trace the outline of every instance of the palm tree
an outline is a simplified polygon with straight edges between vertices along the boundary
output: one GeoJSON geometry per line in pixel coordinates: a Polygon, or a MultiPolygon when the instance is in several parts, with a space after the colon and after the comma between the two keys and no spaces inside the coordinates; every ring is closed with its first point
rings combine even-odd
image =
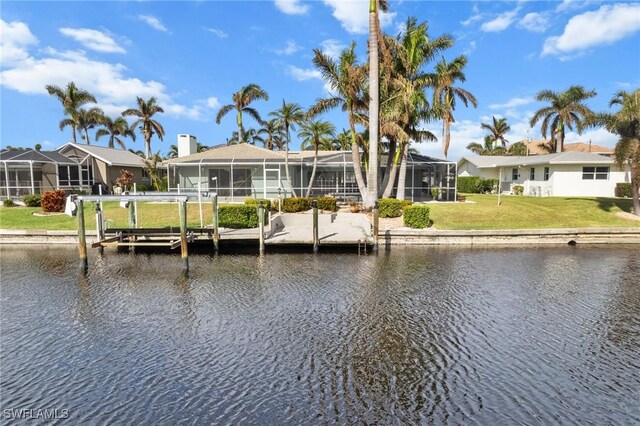
{"type": "Polygon", "coordinates": [[[551,133],[551,142],[555,148],[555,152],[562,152],[564,148],[565,130],[565,126],[572,130],[575,128],[580,135],[584,127],[588,120],[593,117],[594,113],[584,104],[584,101],[597,95],[594,90],[587,91],[581,86],[572,86],[564,92],[556,92],[549,90],[543,90],[538,93],[536,97],[536,101],[545,101],[551,104],[536,111],[529,124],[533,128],[537,122],[542,120],[541,127],[542,136],[546,139],[547,131],[551,133]]]}
{"type": "Polygon", "coordinates": [[[160,155],[160,150],[151,156],[144,159],[145,167],[144,167],[148,174],[151,178],[154,189],[157,191],[161,190],[163,186],[162,184],[162,180],[159,176],[159,172],[160,166],[162,162],[162,158],[160,155]]]}
{"type": "Polygon", "coordinates": [[[107,116],[105,116],[99,124],[105,127],[96,131],[95,139],[96,141],[103,136],[109,136],[108,148],[114,148],[116,143],[123,149],[126,149],[125,143],[122,137],[131,137],[135,142],[135,133],[130,129],[126,120],[122,116],[118,117],[114,120],[107,116]]]}
{"type": "Polygon", "coordinates": [[[621,137],[615,147],[614,154],[616,164],[622,171],[628,165],[630,166],[631,176],[632,199],[634,214],[640,217],[640,89],[637,89],[633,92],[619,91],[610,101],[609,106],[620,105],[621,109],[617,113],[611,114],[599,114],[591,120],[590,124],[603,125],[609,132],[614,133],[621,137]]]}
{"type": "Polygon", "coordinates": [[[152,118],[154,114],[164,112],[163,108],[156,104],[156,98],[152,97],[146,101],[142,97],[137,97],[138,109],[127,109],[121,114],[124,116],[133,116],[139,118],[129,127],[132,130],[139,125],[145,140],[145,155],[148,159],[151,155],[151,138],[156,133],[162,142],[165,133],[161,124],[152,118]]]}
{"type": "Polygon", "coordinates": [[[497,148],[497,144],[499,141],[504,149],[509,141],[505,138],[505,134],[511,130],[510,126],[506,122],[507,119],[503,117],[498,119],[494,116],[492,118],[493,124],[481,123],[481,127],[489,131],[491,135],[488,135],[489,140],[493,145],[493,149],[497,148]]]}
{"type": "Polygon", "coordinates": [[[336,137],[333,142],[333,146],[335,150],[343,151],[347,151],[351,149],[351,136],[349,130],[343,129],[340,133],[336,135],[336,137]]]}
{"type": "MultiPolygon", "coordinates": [[[[69,82],[64,90],[56,85],[46,85],[45,88],[49,94],[56,97],[60,101],[64,108],[64,115],[70,115],[76,112],[78,108],[88,103],[96,103],[95,97],[88,91],[77,88],[74,82],[69,82]]],[[[75,123],[69,123],[72,129],[73,144],[77,142],[76,135],[76,127],[75,123]]]]}
{"type": "Polygon", "coordinates": [[[178,149],[177,145],[171,144],[170,146],[167,154],[168,158],[177,158],[178,156],[178,149]]]}
{"type": "Polygon", "coordinates": [[[378,0],[370,0],[369,15],[369,107],[368,113],[369,123],[369,167],[367,175],[367,187],[366,196],[363,200],[363,204],[365,208],[373,208],[378,196],[378,186],[379,188],[378,175],[379,170],[378,163],[379,131],[379,112],[380,108],[379,89],[379,57],[378,53],[379,43],[378,35],[379,31],[378,0]]]}
{"type": "Polygon", "coordinates": [[[443,125],[443,159],[446,159],[450,143],[450,130],[451,126],[455,121],[453,114],[456,104],[456,98],[463,102],[466,107],[470,103],[477,108],[477,101],[474,95],[464,89],[454,86],[456,81],[465,82],[466,78],[463,69],[467,62],[466,56],[462,55],[449,62],[443,58],[436,66],[436,71],[432,78],[434,87],[434,104],[442,117],[443,125]]]}
{"type": "Polygon", "coordinates": [[[314,181],[317,167],[318,153],[320,146],[327,141],[330,143],[335,133],[335,126],[328,121],[310,120],[301,124],[301,128],[298,133],[298,137],[302,138],[301,148],[304,149],[308,146],[313,148],[315,152],[312,173],[309,182],[306,194],[306,197],[310,197],[312,188],[314,181]]]}
{"type": "Polygon", "coordinates": [[[519,156],[524,156],[528,155],[528,150],[527,145],[523,142],[517,142],[513,144],[506,150],[510,154],[508,155],[519,156]]]}
{"type": "Polygon", "coordinates": [[[249,106],[253,101],[262,99],[266,101],[270,98],[269,97],[266,91],[256,84],[248,84],[232,95],[233,103],[221,107],[216,117],[216,123],[220,124],[222,118],[228,113],[233,110],[235,110],[237,115],[236,119],[238,128],[238,139],[239,143],[244,143],[243,126],[243,113],[247,113],[259,123],[263,122],[257,110],[249,106]]]}
{"type": "Polygon", "coordinates": [[[505,147],[499,147],[495,146],[495,142],[492,138],[492,135],[486,135],[484,138],[484,145],[477,142],[473,142],[467,145],[466,149],[471,151],[478,155],[485,156],[492,156],[505,155],[506,151],[505,147]]]}
{"type": "Polygon", "coordinates": [[[88,129],[94,128],[97,125],[102,122],[104,118],[104,114],[102,110],[96,107],[94,107],[87,110],[81,108],[70,113],[70,118],[64,119],[60,121],[59,126],[61,132],[65,127],[70,126],[75,129],[80,129],[84,130],[85,143],[88,145],[90,144],[88,133],[88,129]]]}
{"type": "Polygon", "coordinates": [[[129,148],[128,151],[143,158],[144,159],[148,158],[146,157],[144,152],[140,150],[136,150],[129,148]]]}
{"type": "Polygon", "coordinates": [[[262,123],[262,128],[258,131],[258,135],[260,135],[263,142],[265,148],[270,150],[274,150],[276,146],[280,151],[283,146],[283,139],[284,135],[283,128],[280,123],[277,119],[272,119],[266,121],[262,123]]]}
{"type": "Polygon", "coordinates": [[[295,126],[301,124],[307,118],[301,106],[296,103],[286,103],[284,99],[283,99],[281,108],[268,114],[275,118],[284,129],[286,138],[285,159],[285,166],[286,178],[291,188],[291,192],[293,197],[297,196],[292,184],[290,177],[289,165],[288,160],[289,148],[291,140],[290,137],[290,130],[295,130],[295,126]]]}
{"type": "Polygon", "coordinates": [[[256,145],[256,143],[264,143],[263,139],[260,136],[256,129],[250,128],[244,132],[244,142],[241,142],[237,131],[232,132],[231,138],[227,139],[227,145],[234,145],[242,143],[246,143],[252,145],[256,145]]]}

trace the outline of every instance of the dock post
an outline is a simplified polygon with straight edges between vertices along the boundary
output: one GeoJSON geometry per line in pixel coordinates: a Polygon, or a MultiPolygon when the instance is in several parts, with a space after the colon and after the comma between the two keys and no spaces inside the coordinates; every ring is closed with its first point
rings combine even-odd
{"type": "Polygon", "coordinates": [[[259,251],[262,256],[265,250],[264,229],[264,219],[265,213],[263,200],[260,200],[258,209],[259,229],[259,251]]]}
{"type": "MultiPolygon", "coordinates": [[[[103,241],[105,237],[104,225],[104,221],[102,208],[102,204],[99,200],[96,204],[96,233],[98,241],[103,241]]],[[[104,246],[100,246],[99,249],[100,254],[103,254],[104,250],[104,246]]]]}
{"type": "Polygon", "coordinates": [[[85,272],[88,268],[87,250],[86,241],[85,225],[84,214],[84,207],[82,199],[76,199],[77,201],[78,232],[78,243],[80,260],[80,264],[81,270],[85,272]]]}
{"type": "Polygon", "coordinates": [[[376,200],[373,211],[373,251],[376,252],[378,251],[378,246],[379,242],[378,238],[379,230],[379,202],[376,200]]]}
{"type": "Polygon", "coordinates": [[[130,228],[134,228],[137,226],[136,221],[136,213],[135,202],[131,201],[129,201],[129,226],[130,228]]]}
{"type": "Polygon", "coordinates": [[[180,223],[180,232],[181,250],[181,254],[183,265],[183,273],[189,270],[188,252],[187,233],[187,204],[186,200],[179,201],[180,223]]]}
{"type": "Polygon", "coordinates": [[[213,239],[214,251],[218,253],[219,247],[219,219],[218,212],[219,214],[218,205],[218,195],[214,193],[213,198],[213,239]]]}
{"type": "Polygon", "coordinates": [[[314,253],[318,253],[319,248],[318,227],[318,210],[317,201],[315,198],[313,201],[312,199],[313,217],[313,251],[314,253]]]}

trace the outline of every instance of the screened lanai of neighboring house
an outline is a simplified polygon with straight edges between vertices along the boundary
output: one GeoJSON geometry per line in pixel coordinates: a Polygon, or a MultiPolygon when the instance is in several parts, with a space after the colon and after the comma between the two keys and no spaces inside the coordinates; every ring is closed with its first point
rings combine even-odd
{"type": "MultiPolygon", "coordinates": [[[[226,201],[241,201],[248,197],[270,199],[305,195],[313,171],[314,151],[290,151],[288,155],[289,180],[286,175],[287,155],[282,151],[273,151],[247,144],[215,147],[203,152],[167,160],[163,163],[167,169],[169,190],[215,192],[226,201]]],[[[456,163],[439,160],[410,153],[407,163],[405,185],[405,199],[416,201],[425,201],[433,198],[432,189],[437,189],[436,194],[437,199],[455,201],[456,174],[456,163]]],[[[319,151],[316,172],[310,193],[315,196],[333,196],[343,201],[358,200],[360,196],[353,168],[351,151],[319,151]]],[[[386,157],[382,155],[381,164],[386,165],[386,157]]],[[[397,191],[397,182],[393,194],[397,191]]]]}
{"type": "Polygon", "coordinates": [[[7,197],[18,197],[29,194],[35,194],[60,187],[81,186],[81,179],[86,173],[80,164],[56,151],[14,150],[2,150],[0,154],[0,161],[2,168],[0,175],[0,196],[7,197]]]}

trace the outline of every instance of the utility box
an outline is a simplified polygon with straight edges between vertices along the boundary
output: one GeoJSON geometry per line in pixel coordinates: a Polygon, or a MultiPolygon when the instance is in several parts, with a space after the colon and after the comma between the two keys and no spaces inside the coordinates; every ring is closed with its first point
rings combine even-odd
{"type": "Polygon", "coordinates": [[[187,156],[193,154],[197,152],[197,140],[195,136],[187,134],[179,134],[177,137],[178,157],[182,157],[187,156]]]}

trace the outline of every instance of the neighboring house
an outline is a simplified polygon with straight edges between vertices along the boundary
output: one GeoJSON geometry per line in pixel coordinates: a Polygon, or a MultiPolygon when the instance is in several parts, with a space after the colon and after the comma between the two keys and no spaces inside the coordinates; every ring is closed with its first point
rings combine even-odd
{"type": "MultiPolygon", "coordinates": [[[[573,143],[564,144],[564,152],[579,152],[597,154],[608,156],[613,156],[614,152],[613,148],[581,142],[573,143]]],[[[543,140],[533,140],[528,142],[524,142],[527,147],[529,155],[540,155],[549,154],[549,152],[544,149],[544,145],[549,143],[549,141],[543,140]]]]}
{"type": "MultiPolygon", "coordinates": [[[[284,151],[273,151],[247,144],[218,146],[204,152],[196,153],[196,139],[189,135],[178,135],[178,157],[163,162],[167,170],[169,190],[194,191],[215,191],[227,201],[241,201],[247,197],[271,199],[291,196],[293,186],[298,196],[304,196],[312,173],[315,151],[289,151],[289,168],[291,184],[286,180],[285,155],[284,151]]],[[[443,200],[455,201],[456,164],[410,153],[407,170],[405,197],[411,200],[431,200],[431,188],[440,188],[443,200]]],[[[317,170],[311,194],[333,196],[344,199],[356,199],[360,196],[353,169],[351,151],[319,151],[317,170]]],[[[381,164],[386,164],[386,157],[382,156],[381,164]]]]}
{"type": "Polygon", "coordinates": [[[525,156],[465,156],[458,161],[458,176],[478,176],[484,178],[501,179],[500,190],[504,192],[512,192],[514,185],[523,185],[525,195],[540,196],[592,196],[611,197],[615,196],[615,187],[618,182],[630,182],[630,172],[626,170],[620,170],[615,166],[612,158],[596,154],[577,152],[564,152],[552,154],[525,156]]]}
{"type": "Polygon", "coordinates": [[[147,184],[151,183],[144,170],[144,162],[142,158],[128,151],[95,146],[68,143],[53,151],[17,150],[4,150],[0,152],[0,163],[3,167],[0,173],[0,197],[19,197],[25,195],[60,189],[70,192],[77,191],[90,191],[93,184],[100,183],[106,184],[111,192],[116,179],[120,176],[121,170],[125,169],[132,172],[134,176],[134,182],[138,184],[147,184]]]}

